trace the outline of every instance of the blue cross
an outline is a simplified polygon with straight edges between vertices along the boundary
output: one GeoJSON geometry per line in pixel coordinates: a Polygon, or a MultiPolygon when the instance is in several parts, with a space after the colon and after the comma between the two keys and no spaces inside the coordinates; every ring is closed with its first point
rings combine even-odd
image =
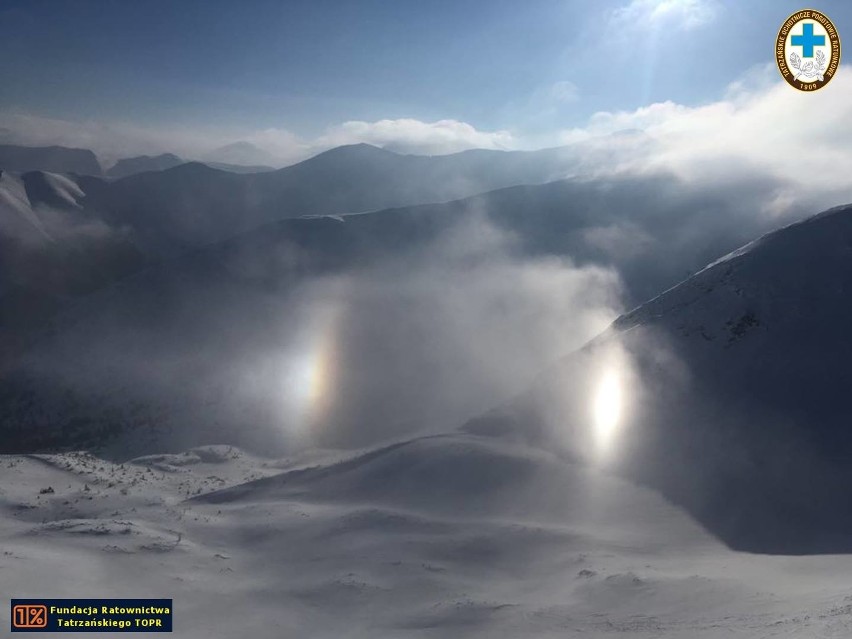
{"type": "Polygon", "coordinates": [[[814,23],[803,23],[803,33],[800,35],[793,35],[791,42],[792,46],[801,46],[803,49],[802,58],[812,58],[814,54],[814,46],[825,46],[825,35],[814,36],[814,23]]]}

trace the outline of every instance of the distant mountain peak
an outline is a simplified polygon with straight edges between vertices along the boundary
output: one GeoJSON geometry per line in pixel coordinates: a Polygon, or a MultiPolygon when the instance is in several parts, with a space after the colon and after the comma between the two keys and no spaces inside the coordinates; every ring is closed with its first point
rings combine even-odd
{"type": "Polygon", "coordinates": [[[121,159],[116,162],[106,173],[108,177],[119,178],[138,173],[164,170],[184,163],[183,159],[171,153],[165,153],[154,156],[145,155],[121,159]]]}
{"type": "Polygon", "coordinates": [[[242,140],[233,142],[214,149],[202,156],[200,160],[235,165],[245,165],[254,166],[275,165],[280,166],[280,159],[268,151],[250,142],[242,140]]]}
{"type": "Polygon", "coordinates": [[[314,158],[322,156],[361,154],[369,153],[371,154],[392,156],[401,154],[384,148],[370,144],[361,142],[347,145],[343,145],[329,149],[318,154],[314,158]]]}
{"type": "Polygon", "coordinates": [[[400,154],[380,147],[365,143],[358,143],[339,146],[322,152],[295,165],[309,166],[327,164],[335,165],[340,162],[344,163],[381,160],[404,157],[400,154]]]}

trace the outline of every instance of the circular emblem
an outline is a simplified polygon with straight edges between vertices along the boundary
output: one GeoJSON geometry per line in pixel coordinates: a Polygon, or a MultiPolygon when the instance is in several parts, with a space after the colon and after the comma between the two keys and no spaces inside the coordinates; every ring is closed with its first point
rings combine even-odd
{"type": "Polygon", "coordinates": [[[839,65],[841,51],[839,35],[832,21],[821,12],[810,9],[803,9],[789,16],[779,31],[776,42],[776,61],[783,78],[793,87],[802,91],[813,91],[823,88],[834,76],[839,65]]]}

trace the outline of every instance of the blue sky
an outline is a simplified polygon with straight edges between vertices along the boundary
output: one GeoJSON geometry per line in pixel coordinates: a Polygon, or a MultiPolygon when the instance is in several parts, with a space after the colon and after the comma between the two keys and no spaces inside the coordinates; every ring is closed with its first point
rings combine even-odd
{"type": "MultiPolygon", "coordinates": [[[[342,123],[405,119],[427,123],[449,119],[483,132],[503,131],[546,147],[552,132],[583,126],[595,112],[629,111],[664,100],[695,107],[721,98],[729,85],[752,69],[772,62],[774,36],[786,16],[802,7],[799,0],[722,1],[718,0],[619,0],[599,3],[556,0],[302,1],[146,0],[142,2],[78,0],[72,1],[0,0],[0,111],[71,122],[123,123],[147,129],[244,132],[273,129],[302,141],[316,139],[342,123]]],[[[816,7],[831,16],[841,34],[852,34],[852,2],[822,2],[816,7]]]]}

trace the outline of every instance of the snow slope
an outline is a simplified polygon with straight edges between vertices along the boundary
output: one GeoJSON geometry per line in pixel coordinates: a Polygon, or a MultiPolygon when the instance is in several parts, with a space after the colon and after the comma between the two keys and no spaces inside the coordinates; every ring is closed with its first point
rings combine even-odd
{"type": "MultiPolygon", "coordinates": [[[[570,463],[547,452],[476,436],[450,434],[346,454],[317,451],[304,459],[263,460],[226,446],[201,448],[182,454],[148,457],[118,465],[80,453],[0,457],[0,583],[5,597],[174,597],[176,638],[280,637],[291,634],[308,637],[694,637],[847,636],[852,627],[852,599],[848,592],[849,557],[780,558],[732,552],[701,530],[688,516],[650,491],[570,463]]],[[[7,624],[7,609],[0,609],[0,624],[7,624]]]]}
{"type": "Polygon", "coordinates": [[[546,440],[554,440],[581,457],[594,457],[595,422],[589,405],[607,377],[618,379],[622,415],[607,462],[611,468],[656,488],[683,505],[734,547],[773,552],[846,552],[852,549],[852,499],[846,486],[852,477],[852,434],[848,396],[852,381],[852,342],[849,338],[852,314],[852,206],[836,208],[769,234],[713,264],[682,283],[618,319],[609,332],[540,377],[536,386],[507,406],[469,425],[474,432],[536,432],[546,440]]]}

